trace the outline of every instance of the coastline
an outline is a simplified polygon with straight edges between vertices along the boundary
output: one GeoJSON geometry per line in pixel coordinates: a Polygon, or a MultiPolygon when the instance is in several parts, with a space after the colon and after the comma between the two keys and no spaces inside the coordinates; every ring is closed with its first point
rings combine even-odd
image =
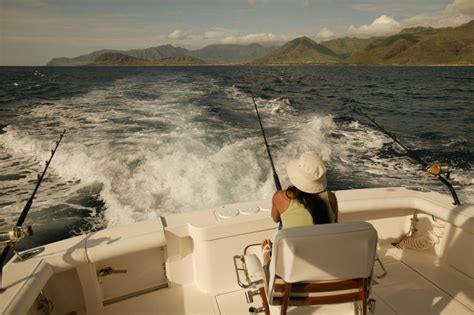
{"type": "Polygon", "coordinates": [[[355,64],[333,63],[329,64],[325,63],[286,63],[284,64],[180,64],[158,65],[101,65],[69,66],[44,66],[47,67],[224,67],[286,67],[473,67],[474,64],[355,64]]]}
{"type": "Polygon", "coordinates": [[[126,68],[135,67],[336,67],[409,67],[474,67],[474,63],[470,64],[451,64],[447,63],[439,64],[356,64],[334,63],[284,63],[266,64],[230,63],[228,64],[179,64],[157,65],[122,65],[118,64],[108,65],[63,65],[59,66],[43,65],[0,65],[0,68],[30,67],[53,68],[89,68],[112,67],[122,67],[126,68]]]}

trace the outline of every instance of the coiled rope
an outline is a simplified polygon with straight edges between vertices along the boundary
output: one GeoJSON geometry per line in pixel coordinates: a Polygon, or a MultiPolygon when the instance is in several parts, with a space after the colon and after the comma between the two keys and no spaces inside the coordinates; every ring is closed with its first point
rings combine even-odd
{"type": "Polygon", "coordinates": [[[417,212],[415,211],[411,220],[411,224],[410,229],[406,236],[397,243],[391,244],[398,248],[403,249],[426,250],[431,248],[440,243],[444,233],[445,224],[440,222],[434,217],[432,217],[433,221],[432,225],[434,230],[429,231],[425,234],[421,236],[416,236],[417,231],[417,223],[418,221],[417,212]]]}

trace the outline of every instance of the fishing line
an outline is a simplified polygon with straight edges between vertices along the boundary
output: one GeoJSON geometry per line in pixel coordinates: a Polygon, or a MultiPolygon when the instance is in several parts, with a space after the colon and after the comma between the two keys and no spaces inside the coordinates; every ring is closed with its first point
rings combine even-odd
{"type": "Polygon", "coordinates": [[[267,152],[271,165],[273,173],[273,176],[275,184],[277,191],[282,190],[282,186],[281,186],[279,178],[275,168],[273,160],[271,154],[269,145],[267,141],[264,128],[262,124],[258,109],[252,92],[252,99],[255,109],[260,126],[261,131],[263,136],[266,147],[267,152]]]}
{"type": "Polygon", "coordinates": [[[5,246],[0,257],[0,293],[3,289],[2,284],[3,266],[10,252],[14,247],[15,243],[21,238],[28,235],[32,235],[32,231],[31,226],[24,227],[22,226],[28,214],[33,202],[36,193],[41,183],[61,141],[66,131],[65,129],[60,135],[59,139],[56,144],[53,150],[51,150],[51,155],[49,159],[45,163],[45,167],[41,175],[38,175],[38,179],[35,187],[30,197],[22,211],[12,231],[2,232],[2,237],[4,240],[5,246]]]}
{"type": "MultiPolygon", "coordinates": [[[[422,165],[426,172],[423,182],[423,188],[425,185],[427,177],[429,173],[437,178],[449,188],[454,201],[454,205],[460,205],[460,202],[454,189],[454,187],[440,174],[446,174],[446,177],[449,178],[449,173],[448,166],[445,164],[436,163],[430,164],[424,160],[413,151],[405,145],[392,133],[388,131],[367,114],[358,108],[353,108],[354,112],[366,118],[374,125],[385,134],[389,136],[392,140],[403,148],[409,157],[415,160],[422,165]]],[[[416,235],[418,231],[417,226],[418,220],[417,211],[415,211],[411,219],[411,223],[409,232],[397,242],[392,243],[393,246],[402,249],[425,250],[433,247],[438,244],[444,233],[444,224],[439,224],[434,216],[433,219],[434,223],[433,226],[436,231],[430,231],[424,235],[418,236],[416,235]]]]}
{"type": "Polygon", "coordinates": [[[430,164],[420,157],[416,152],[412,150],[401,142],[396,136],[396,135],[388,131],[382,126],[376,122],[373,118],[359,108],[353,107],[353,111],[357,114],[366,118],[377,128],[392,139],[396,143],[406,151],[406,155],[421,164],[426,172],[434,176],[447,186],[452,196],[454,201],[454,205],[459,205],[461,204],[454,188],[448,180],[441,175],[445,174],[448,179],[449,177],[449,169],[447,164],[443,163],[434,163],[430,164]]]}

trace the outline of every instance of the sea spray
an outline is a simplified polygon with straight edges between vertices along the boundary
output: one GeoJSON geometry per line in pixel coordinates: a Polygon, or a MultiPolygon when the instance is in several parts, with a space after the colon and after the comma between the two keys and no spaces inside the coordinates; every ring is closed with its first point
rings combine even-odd
{"type": "Polygon", "coordinates": [[[452,177],[462,201],[468,202],[472,195],[472,124],[469,119],[472,92],[459,83],[460,78],[471,78],[473,73],[463,68],[444,69],[457,74],[455,82],[448,78],[433,76],[432,69],[405,69],[403,73],[385,68],[366,68],[363,79],[358,76],[360,69],[344,68],[345,80],[340,80],[341,69],[336,67],[223,68],[219,67],[177,68],[135,68],[119,69],[49,68],[44,78],[33,74],[28,68],[6,70],[0,74],[0,85],[4,92],[1,101],[0,166],[2,170],[0,181],[1,227],[9,225],[17,216],[58,131],[68,128],[68,134],[35,201],[31,214],[38,231],[32,239],[31,246],[108,226],[115,226],[170,214],[207,208],[227,203],[259,199],[270,200],[274,191],[272,175],[253,108],[250,91],[254,92],[265,127],[275,164],[283,187],[287,187],[286,162],[308,149],[321,152],[328,166],[329,186],[334,189],[394,186],[426,187],[446,193],[445,188],[424,179],[423,171],[403,155],[390,139],[370,126],[351,116],[347,106],[364,106],[377,115],[388,128],[403,137],[405,130],[420,130],[408,140],[422,149],[426,159],[453,160],[452,177]],[[386,99],[376,91],[390,89],[390,85],[379,78],[387,77],[417,91],[419,71],[430,78],[430,86],[423,85],[426,102],[398,90],[396,97],[386,99]],[[437,95],[453,85],[461,87],[449,94],[449,100],[428,97],[435,90],[437,95]],[[444,122],[431,120],[433,109],[448,108],[439,113],[444,122]],[[14,72],[15,81],[8,79],[9,72],[14,72]],[[22,86],[15,87],[11,82],[19,82],[22,86]]]}

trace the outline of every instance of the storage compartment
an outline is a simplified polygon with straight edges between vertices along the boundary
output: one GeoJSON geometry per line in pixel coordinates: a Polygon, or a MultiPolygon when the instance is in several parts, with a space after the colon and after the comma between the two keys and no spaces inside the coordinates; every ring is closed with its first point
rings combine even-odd
{"type": "Polygon", "coordinates": [[[97,277],[102,295],[103,304],[107,305],[124,299],[143,294],[168,286],[165,270],[165,262],[164,247],[159,247],[122,256],[107,260],[101,261],[95,264],[97,273],[97,277]]]}

